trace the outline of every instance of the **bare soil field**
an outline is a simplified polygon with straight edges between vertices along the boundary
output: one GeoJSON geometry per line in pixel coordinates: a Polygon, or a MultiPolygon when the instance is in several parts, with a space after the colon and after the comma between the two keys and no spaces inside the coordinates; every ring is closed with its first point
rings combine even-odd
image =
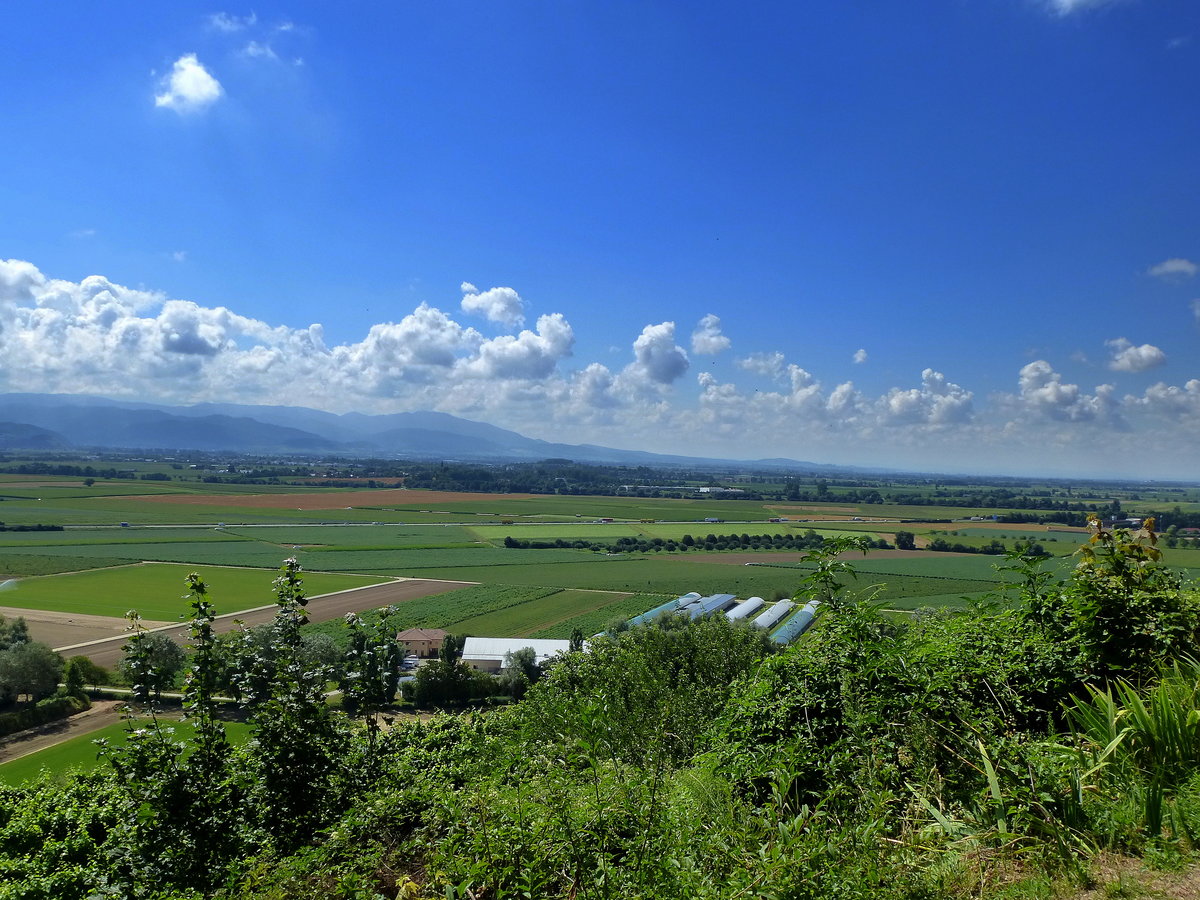
{"type": "Polygon", "coordinates": [[[529,494],[497,494],[419,490],[406,490],[402,488],[344,491],[317,493],[231,495],[227,494],[153,495],[140,498],[144,502],[211,506],[274,509],[331,510],[355,507],[409,506],[419,504],[441,505],[459,502],[499,502],[506,500],[534,498],[529,494]]]}
{"type": "MultiPolygon", "coordinates": [[[[351,612],[360,612],[458,589],[474,583],[415,579],[406,579],[309,598],[306,609],[307,616],[311,622],[322,622],[340,618],[351,612]]],[[[87,656],[100,666],[111,669],[122,657],[122,649],[125,639],[122,635],[74,645],[56,646],[55,649],[67,656],[79,654],[87,656]]],[[[270,606],[219,616],[214,622],[214,629],[220,633],[232,631],[239,622],[251,626],[268,623],[274,619],[277,606],[270,606]]],[[[182,623],[167,626],[162,633],[183,644],[188,636],[188,624],[182,623]]]]}
{"type": "Polygon", "coordinates": [[[125,705],[122,701],[95,701],[89,709],[65,719],[24,731],[0,740],[0,762],[7,762],[47,748],[78,736],[99,730],[119,720],[121,708],[125,705]]]}
{"type": "MultiPolygon", "coordinates": [[[[69,646],[95,640],[121,637],[125,634],[126,624],[124,619],[114,617],[7,607],[0,607],[0,614],[7,619],[23,617],[28,625],[31,638],[35,641],[45,643],[52,647],[69,646]]],[[[147,628],[162,627],[173,623],[142,621],[147,628]]]]}

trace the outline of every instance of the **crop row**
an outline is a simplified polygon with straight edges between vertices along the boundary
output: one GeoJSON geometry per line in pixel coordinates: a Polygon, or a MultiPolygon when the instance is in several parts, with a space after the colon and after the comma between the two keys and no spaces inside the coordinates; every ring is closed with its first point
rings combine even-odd
{"type": "Polygon", "coordinates": [[[448,593],[407,601],[398,606],[393,620],[399,628],[414,627],[445,628],[474,617],[520,605],[558,592],[558,588],[546,588],[505,585],[477,585],[448,593]]]}
{"type": "Polygon", "coordinates": [[[37,554],[0,554],[0,579],[16,576],[33,576],[48,575],[125,565],[134,561],[128,559],[91,557],[83,556],[61,556],[37,554]]]}
{"type": "Polygon", "coordinates": [[[601,631],[612,621],[619,618],[628,619],[654,608],[676,595],[670,594],[651,594],[641,593],[590,610],[532,633],[529,637],[559,639],[568,638],[577,627],[587,638],[601,631]]]}

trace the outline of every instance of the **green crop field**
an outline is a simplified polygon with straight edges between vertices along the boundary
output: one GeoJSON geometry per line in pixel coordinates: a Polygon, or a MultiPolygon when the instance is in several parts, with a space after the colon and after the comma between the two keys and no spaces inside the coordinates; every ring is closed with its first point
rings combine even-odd
{"type": "MultiPolygon", "coordinates": [[[[0,765],[0,781],[14,786],[37,779],[45,771],[56,780],[62,781],[70,771],[89,772],[104,764],[99,758],[96,740],[104,739],[113,747],[123,747],[128,737],[127,723],[117,722],[104,728],[63,742],[0,765]]],[[[239,722],[226,722],[225,727],[231,743],[240,744],[248,738],[250,726],[239,722]]],[[[175,727],[177,740],[190,740],[192,724],[167,721],[166,725],[175,727]]],[[[144,725],[143,720],[134,720],[135,725],[144,725]]]]}
{"type": "Polygon", "coordinates": [[[393,619],[400,628],[413,627],[447,628],[474,619],[538,601],[557,592],[551,588],[492,584],[468,587],[448,593],[409,601],[399,606],[393,619]]]}
{"type": "MultiPolygon", "coordinates": [[[[272,584],[277,572],[264,570],[229,568],[211,569],[165,564],[148,564],[96,570],[80,573],[20,579],[14,590],[6,591],[3,597],[7,606],[61,612],[120,617],[134,608],[146,619],[160,621],[174,620],[186,612],[186,575],[198,570],[210,587],[210,597],[219,615],[274,603],[272,584]]],[[[366,576],[333,575],[307,572],[304,577],[305,590],[310,596],[383,582],[387,578],[366,576]]]]}
{"type": "Polygon", "coordinates": [[[431,525],[409,526],[386,525],[322,526],[298,526],[237,528],[223,529],[227,532],[242,538],[288,546],[294,545],[364,549],[383,549],[400,548],[413,549],[429,547],[435,548],[469,544],[477,540],[472,530],[456,525],[431,525]]]}
{"type": "Polygon", "coordinates": [[[988,597],[995,598],[1003,602],[1003,596],[990,591],[975,591],[971,592],[948,593],[899,598],[889,601],[889,606],[896,609],[910,610],[925,608],[960,608],[968,605],[973,601],[981,600],[988,597]]]}
{"type": "MultiPolygon", "coordinates": [[[[167,542],[144,544],[92,544],[80,548],[84,554],[94,557],[131,560],[277,568],[286,557],[296,554],[271,544],[234,540],[235,541],[167,542]]],[[[41,555],[50,556],[69,557],[79,554],[80,550],[67,546],[49,546],[38,548],[41,555]]],[[[0,560],[8,551],[0,548],[0,560]]]]}
{"type": "Polygon", "coordinates": [[[90,487],[85,486],[81,480],[75,479],[56,484],[41,484],[31,487],[19,487],[8,484],[0,485],[0,494],[6,501],[14,499],[46,502],[67,499],[161,495],[187,492],[185,488],[164,482],[120,482],[98,483],[90,487]]]}
{"type": "Polygon", "coordinates": [[[454,623],[454,630],[462,634],[504,637],[524,637],[569,621],[577,617],[605,609],[628,599],[629,594],[575,590],[563,590],[510,608],[477,616],[454,623]]]}
{"type": "Polygon", "coordinates": [[[186,541],[211,541],[215,542],[244,540],[240,536],[213,528],[138,528],[102,527],[98,528],[70,528],[60,531],[0,532],[0,548],[15,547],[41,547],[58,546],[75,547],[99,544],[133,544],[174,543],[186,541]]]}
{"type": "MultiPolygon", "coordinates": [[[[726,501],[547,495],[530,498],[511,498],[504,494],[478,500],[459,500],[437,505],[437,509],[465,513],[479,512],[505,518],[532,517],[567,520],[578,518],[611,518],[637,521],[644,519],[690,522],[712,517],[727,520],[764,520],[775,513],[769,513],[760,501],[726,501]]],[[[429,502],[416,505],[422,509],[429,508],[429,502]]]]}
{"type": "Polygon", "coordinates": [[[527,636],[535,638],[566,639],[577,628],[587,637],[599,633],[614,619],[628,619],[654,608],[675,596],[662,594],[630,594],[614,602],[577,615],[553,625],[532,632],[527,636]]]}
{"type": "MultiPolygon", "coordinates": [[[[707,593],[726,591],[743,596],[758,595],[770,597],[778,590],[790,594],[797,586],[800,574],[796,570],[703,563],[694,554],[672,555],[663,554],[652,557],[624,556],[559,563],[555,565],[510,565],[499,570],[488,566],[421,570],[421,577],[455,579],[487,583],[501,580],[508,583],[550,587],[626,591],[633,593],[665,593],[677,596],[692,590],[707,593]]],[[[530,551],[545,553],[553,551],[530,551]]]]}
{"type": "Polygon", "coordinates": [[[719,536],[749,534],[754,535],[801,534],[811,528],[824,536],[853,536],[860,533],[811,525],[792,525],[762,522],[715,523],[697,522],[627,523],[575,523],[564,522],[555,524],[528,524],[472,526],[469,530],[482,539],[500,543],[507,536],[522,540],[543,541],[559,539],[568,540],[614,540],[625,537],[661,538],[665,540],[681,540],[686,534],[701,540],[708,534],[719,536]]]}
{"type": "Polygon", "coordinates": [[[5,580],[14,576],[35,576],[84,571],[93,569],[130,564],[137,560],[105,557],[95,557],[80,555],[53,555],[18,553],[0,553],[0,578],[5,580]]]}
{"type": "Polygon", "coordinates": [[[1030,539],[1040,542],[1044,542],[1049,539],[1057,537],[1059,541],[1068,540],[1077,543],[1081,543],[1087,540],[1088,536],[1087,532],[1048,531],[1044,528],[1037,528],[1026,526],[1005,524],[1000,527],[977,527],[966,526],[954,529],[959,535],[988,538],[1009,539],[1030,539]]]}

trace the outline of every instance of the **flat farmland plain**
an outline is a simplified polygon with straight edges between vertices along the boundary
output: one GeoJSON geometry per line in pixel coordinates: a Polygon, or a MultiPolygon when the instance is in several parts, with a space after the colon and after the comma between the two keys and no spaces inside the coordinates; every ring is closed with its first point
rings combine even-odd
{"type": "MultiPolygon", "coordinates": [[[[344,510],[348,507],[368,507],[372,508],[440,504],[476,501],[496,495],[387,488],[383,489],[327,489],[323,491],[306,490],[298,492],[250,494],[239,498],[237,506],[248,509],[344,510]]],[[[166,497],[162,496],[145,498],[147,502],[167,502],[181,505],[226,506],[229,498],[204,494],[191,495],[166,497]]],[[[504,495],[506,500],[526,500],[536,496],[525,494],[504,495]]]]}
{"type": "MultiPolygon", "coordinates": [[[[44,479],[6,485],[15,496],[0,503],[0,519],[17,523],[117,525],[128,521],[133,527],[70,527],[64,532],[0,532],[0,571],[22,574],[115,566],[143,561],[203,569],[221,609],[250,605],[242,597],[257,593],[256,605],[272,602],[269,584],[283,558],[296,556],[308,573],[338,573],[480,583],[496,589],[509,585],[545,591],[520,612],[500,613],[486,604],[458,620],[511,633],[543,633],[617,614],[634,596],[726,591],[741,595],[792,596],[806,573],[803,554],[769,551],[609,554],[573,549],[521,550],[501,547],[506,536],[532,540],[602,540],[631,537],[679,540],[685,535],[798,534],[811,528],[824,536],[979,528],[965,542],[985,541],[998,532],[982,523],[907,523],[870,521],[881,516],[904,514],[930,519],[977,512],[936,507],[891,507],[845,503],[763,503],[756,501],[414,491],[401,488],[354,489],[297,486],[211,485],[193,481],[151,482],[97,482],[95,493],[77,479],[44,479]],[[259,569],[267,587],[251,589],[227,584],[229,572],[259,569]],[[609,592],[604,603],[589,600],[589,592],[609,592]],[[766,522],[781,514],[809,521],[766,522]],[[618,521],[607,525],[588,520],[608,517],[618,521]],[[221,602],[232,591],[234,603],[221,602]]],[[[871,587],[884,602],[908,605],[921,596],[948,603],[947,597],[988,591],[1000,581],[992,556],[899,552],[849,560],[861,573],[853,588],[871,587]]],[[[96,583],[88,603],[104,603],[110,615],[141,604],[149,617],[171,621],[183,610],[181,583],[151,588],[135,602],[119,581],[96,583]]],[[[422,599],[411,614],[432,603],[426,619],[440,619],[436,604],[452,602],[448,596],[422,599]]],[[[1010,526],[1013,538],[1020,530],[1043,534],[1039,528],[1010,526]]],[[[79,599],[58,601],[83,614],[79,599]]],[[[308,574],[309,593],[316,592],[318,575],[308,574]]],[[[0,597],[14,607],[24,604],[15,598],[0,597]]]]}

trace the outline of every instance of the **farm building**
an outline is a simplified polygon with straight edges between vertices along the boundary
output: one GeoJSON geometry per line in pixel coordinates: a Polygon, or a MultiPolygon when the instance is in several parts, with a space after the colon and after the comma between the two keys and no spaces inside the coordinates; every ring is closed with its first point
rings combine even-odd
{"type": "Polygon", "coordinates": [[[407,653],[423,659],[435,657],[437,655],[446,633],[443,629],[411,628],[397,634],[396,639],[405,646],[407,653]]]}
{"type": "Polygon", "coordinates": [[[764,606],[765,602],[763,598],[755,596],[749,598],[726,612],[726,616],[732,621],[741,620],[758,611],[764,606]]]}
{"type": "Polygon", "coordinates": [[[461,660],[468,664],[471,668],[487,672],[496,673],[503,669],[505,656],[511,652],[515,652],[527,647],[533,649],[537,663],[541,665],[551,658],[570,649],[570,640],[561,639],[497,638],[468,637],[465,641],[461,660]]]}

